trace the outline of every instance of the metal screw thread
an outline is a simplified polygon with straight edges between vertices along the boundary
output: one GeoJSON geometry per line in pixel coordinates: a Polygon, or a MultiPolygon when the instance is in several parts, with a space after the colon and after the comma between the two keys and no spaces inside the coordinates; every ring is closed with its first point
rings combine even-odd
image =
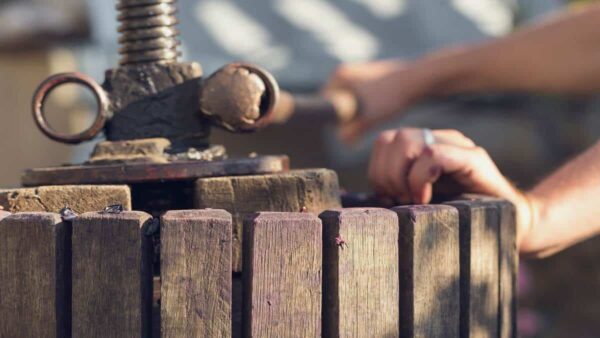
{"type": "Polygon", "coordinates": [[[119,0],[117,7],[119,11],[118,19],[121,24],[118,29],[120,35],[119,39],[120,47],[119,52],[121,56],[120,64],[125,65],[156,62],[165,63],[175,62],[180,55],[178,48],[180,43],[177,37],[180,33],[175,27],[179,22],[175,15],[177,11],[175,5],[176,0],[119,0]]]}

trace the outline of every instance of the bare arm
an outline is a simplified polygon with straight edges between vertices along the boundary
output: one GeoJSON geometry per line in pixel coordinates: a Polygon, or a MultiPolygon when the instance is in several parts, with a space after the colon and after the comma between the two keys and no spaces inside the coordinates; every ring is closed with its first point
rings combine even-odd
{"type": "Polygon", "coordinates": [[[547,256],[593,236],[600,234],[600,143],[597,144],[555,172],[526,194],[532,203],[534,212],[531,229],[521,243],[521,251],[536,256],[547,256]]]}
{"type": "Polygon", "coordinates": [[[357,95],[363,106],[363,116],[346,127],[346,139],[351,140],[359,136],[366,130],[405,110],[410,105],[428,98],[452,94],[492,91],[524,91],[546,93],[562,93],[587,94],[600,92],[600,5],[592,5],[582,10],[569,12],[551,17],[538,24],[523,29],[503,38],[479,44],[463,46],[442,50],[412,62],[391,60],[362,64],[341,65],[331,78],[326,90],[340,88],[349,89],[357,95]]]}
{"type": "Polygon", "coordinates": [[[479,193],[507,199],[517,207],[517,233],[520,252],[525,255],[535,257],[547,256],[600,233],[600,143],[567,164],[530,191],[524,192],[518,190],[503,176],[487,153],[459,132],[452,130],[434,130],[436,144],[425,146],[423,134],[420,129],[404,129],[383,132],[373,150],[369,170],[369,179],[378,194],[407,203],[429,203],[433,190],[447,188],[446,193],[479,193]],[[439,185],[444,181],[452,184],[439,185]]]}
{"type": "Polygon", "coordinates": [[[444,51],[424,59],[422,67],[432,67],[431,70],[439,69],[441,76],[437,85],[443,93],[459,93],[477,91],[513,90],[552,93],[576,93],[587,94],[600,92],[600,5],[594,5],[579,11],[569,12],[549,18],[538,24],[516,32],[504,38],[478,45],[470,46],[452,51],[444,51]]]}

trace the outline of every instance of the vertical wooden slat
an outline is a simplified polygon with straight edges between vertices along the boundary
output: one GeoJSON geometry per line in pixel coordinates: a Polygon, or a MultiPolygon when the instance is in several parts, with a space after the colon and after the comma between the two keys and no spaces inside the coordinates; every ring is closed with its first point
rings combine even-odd
{"type": "Polygon", "coordinates": [[[499,284],[500,292],[499,296],[500,308],[499,312],[500,338],[517,338],[516,318],[517,306],[517,285],[518,263],[518,256],[516,238],[516,214],[514,205],[507,201],[498,200],[496,204],[499,209],[500,245],[500,277],[499,284]]]}
{"type": "Polygon", "coordinates": [[[25,213],[7,216],[3,213],[0,217],[7,217],[0,221],[0,337],[70,337],[70,261],[69,252],[70,226],[62,222],[59,215],[48,213],[25,213]]]}
{"type": "Polygon", "coordinates": [[[326,211],[320,215],[323,222],[323,337],[398,337],[399,331],[398,230],[398,216],[387,209],[350,209],[326,211]]]}
{"type": "Polygon", "coordinates": [[[516,239],[516,212],[513,204],[504,200],[480,196],[471,196],[470,200],[481,200],[494,205],[498,209],[499,239],[499,311],[498,315],[499,329],[499,337],[504,338],[517,338],[516,320],[517,304],[517,285],[518,263],[518,255],[516,239]]]}
{"type": "Polygon", "coordinates": [[[399,235],[400,287],[400,337],[457,337],[459,333],[460,289],[459,223],[457,210],[450,206],[415,206],[399,207],[391,209],[398,214],[400,231],[399,235]]]}
{"type": "Polygon", "coordinates": [[[170,211],[161,218],[161,305],[162,337],[231,337],[232,249],[232,216],[224,210],[194,210],[192,211],[170,211]]]}
{"type": "Polygon", "coordinates": [[[305,338],[321,336],[321,301],[322,227],[320,219],[310,213],[261,213],[245,221],[244,227],[244,263],[243,267],[244,301],[243,323],[244,327],[244,336],[248,338],[267,337],[300,337],[305,338]]]}
{"type": "Polygon", "coordinates": [[[517,288],[518,262],[518,253],[516,239],[516,212],[513,204],[508,201],[500,199],[479,195],[468,194],[458,198],[458,200],[469,201],[482,201],[498,208],[499,240],[499,311],[498,313],[499,337],[504,338],[517,338],[516,318],[517,308],[517,288]]]}
{"type": "Polygon", "coordinates": [[[73,337],[148,337],[150,333],[152,297],[151,239],[146,235],[147,227],[152,216],[141,212],[124,212],[119,214],[86,213],[78,217],[73,223],[72,251],[73,265],[73,337]]]}
{"type": "Polygon", "coordinates": [[[460,219],[461,269],[461,337],[498,337],[499,333],[499,257],[499,210],[493,202],[482,200],[472,200],[470,201],[456,201],[447,203],[459,209],[460,219]]]}

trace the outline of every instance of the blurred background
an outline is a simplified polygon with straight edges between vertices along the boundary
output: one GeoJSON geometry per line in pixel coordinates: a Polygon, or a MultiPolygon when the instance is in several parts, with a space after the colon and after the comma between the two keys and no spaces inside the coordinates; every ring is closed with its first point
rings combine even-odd
{"type": "MultiPolygon", "coordinates": [[[[572,10],[592,1],[539,0],[179,0],[184,61],[199,61],[208,75],[227,62],[242,60],[259,64],[273,72],[282,87],[295,92],[316,92],[339,63],[396,57],[413,59],[439,48],[503,36],[552,12],[572,10]]],[[[30,112],[30,99],[37,85],[47,76],[58,72],[79,70],[102,82],[105,70],[118,65],[115,0],[0,0],[0,131],[0,187],[18,186],[20,174],[25,168],[50,166],[85,160],[92,145],[67,146],[49,141],[35,128],[30,112]]],[[[504,172],[520,187],[528,187],[569,158],[597,140],[600,135],[600,102],[593,98],[580,98],[491,94],[487,95],[454,97],[413,107],[402,119],[386,125],[386,129],[402,126],[421,126],[459,129],[488,150],[504,172]]],[[[520,331],[522,337],[600,337],[600,239],[589,241],[547,260],[523,263],[520,281],[520,331]]],[[[369,189],[365,178],[366,166],[375,131],[353,146],[340,144],[332,127],[313,125],[272,127],[254,135],[236,135],[214,131],[214,143],[227,145],[230,155],[245,155],[251,152],[290,155],[293,167],[327,167],[337,170],[343,187],[348,191],[363,192],[369,189]]],[[[68,85],[56,90],[50,100],[50,119],[56,129],[73,132],[83,130],[90,121],[93,101],[89,93],[68,85]]]]}

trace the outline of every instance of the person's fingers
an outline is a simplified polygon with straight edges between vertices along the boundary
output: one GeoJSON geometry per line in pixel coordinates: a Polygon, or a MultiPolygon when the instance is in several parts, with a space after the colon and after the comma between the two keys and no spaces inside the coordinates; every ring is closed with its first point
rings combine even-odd
{"type": "Polygon", "coordinates": [[[385,182],[386,162],[387,162],[386,155],[388,153],[388,149],[393,142],[396,132],[395,130],[390,130],[382,133],[380,135],[375,143],[371,156],[368,172],[368,177],[370,182],[376,193],[390,197],[390,191],[385,182]]]}
{"type": "MultiPolygon", "coordinates": [[[[422,129],[410,128],[403,128],[396,131],[387,131],[381,134],[375,145],[372,155],[369,170],[369,177],[372,185],[377,193],[394,198],[403,203],[410,203],[412,199],[410,187],[408,185],[408,176],[414,160],[422,153],[425,147],[422,129]]],[[[437,142],[450,144],[467,147],[471,147],[475,144],[460,132],[452,130],[437,130],[433,132],[437,142]]]]}
{"type": "Polygon", "coordinates": [[[449,129],[442,129],[440,130],[434,130],[433,134],[436,139],[436,143],[451,144],[468,148],[477,146],[472,140],[468,138],[461,132],[457,130],[449,129]]]}
{"type": "Polygon", "coordinates": [[[408,174],[407,183],[412,203],[417,204],[425,204],[431,202],[433,188],[432,186],[442,174],[442,167],[433,159],[433,152],[429,146],[415,161],[408,174]]]}
{"type": "Polygon", "coordinates": [[[461,157],[465,151],[478,149],[473,141],[469,139],[459,132],[454,130],[439,130],[433,131],[436,141],[434,145],[426,147],[422,129],[408,128],[397,130],[390,130],[381,134],[374,146],[369,167],[368,178],[376,193],[382,196],[392,197],[403,203],[415,202],[420,203],[430,202],[432,192],[432,183],[436,181],[445,169],[453,171],[466,159],[461,157]],[[460,153],[448,149],[460,148],[464,152],[460,153]],[[442,159],[444,163],[436,163],[442,159]]]}
{"type": "Polygon", "coordinates": [[[403,143],[397,143],[398,135],[398,131],[394,136],[394,137],[386,148],[382,155],[381,165],[383,169],[379,172],[381,189],[385,192],[385,195],[404,204],[409,199],[409,195],[405,193],[407,185],[402,181],[406,181],[406,172],[403,164],[407,162],[406,154],[403,143]],[[400,161],[401,166],[396,166],[394,165],[400,161]]]}
{"type": "Polygon", "coordinates": [[[341,89],[348,90],[350,85],[351,85],[345,75],[347,71],[343,68],[346,67],[342,65],[337,67],[330,75],[327,81],[324,86],[322,86],[319,92],[325,97],[328,97],[332,95],[331,93],[341,89]]]}
{"type": "Polygon", "coordinates": [[[410,203],[411,198],[407,183],[407,176],[413,161],[416,159],[421,152],[423,147],[423,140],[421,140],[421,129],[405,128],[398,131],[395,136],[392,147],[389,147],[393,150],[387,154],[388,159],[386,176],[387,174],[386,184],[392,191],[393,197],[403,203],[410,203]]]}
{"type": "MultiPolygon", "coordinates": [[[[408,176],[414,161],[421,154],[425,148],[425,142],[422,129],[408,128],[404,128],[397,131],[392,145],[390,145],[385,155],[386,161],[386,170],[382,179],[382,184],[386,187],[389,194],[398,200],[403,203],[410,203],[412,200],[411,192],[408,183],[408,176]]],[[[464,136],[461,132],[454,130],[439,130],[433,132],[437,142],[466,147],[475,147],[474,142],[464,136]]],[[[436,170],[430,169],[432,176],[439,176],[436,170]]],[[[425,195],[431,195],[430,192],[425,195]]]]}
{"type": "Polygon", "coordinates": [[[379,186],[379,190],[382,194],[395,200],[399,195],[392,185],[392,181],[398,174],[391,171],[391,164],[393,160],[404,157],[401,147],[400,149],[395,146],[395,142],[397,133],[396,131],[390,139],[385,139],[386,145],[381,153],[380,159],[377,165],[378,170],[376,171],[376,175],[378,175],[379,186]]]}
{"type": "Polygon", "coordinates": [[[414,163],[408,177],[408,186],[412,197],[413,203],[420,204],[430,203],[432,196],[433,184],[439,179],[442,174],[453,174],[459,172],[464,173],[468,173],[475,169],[476,161],[481,154],[477,147],[465,147],[448,144],[436,143],[428,147],[414,163]]]}
{"type": "Polygon", "coordinates": [[[351,90],[352,83],[355,81],[353,74],[353,66],[346,64],[342,64],[337,67],[331,74],[326,84],[322,87],[321,92],[323,95],[328,96],[332,92],[340,89],[351,90]]]}

